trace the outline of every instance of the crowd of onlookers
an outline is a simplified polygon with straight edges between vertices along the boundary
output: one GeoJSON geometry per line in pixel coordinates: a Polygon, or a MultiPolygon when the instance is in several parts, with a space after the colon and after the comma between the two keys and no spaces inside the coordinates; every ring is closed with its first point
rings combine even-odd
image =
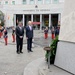
{"type": "MultiPolygon", "coordinates": [[[[34,52],[32,50],[32,46],[33,32],[33,28],[32,21],[28,21],[28,24],[27,24],[25,29],[22,23],[23,22],[18,22],[18,26],[17,24],[16,29],[13,25],[12,28],[12,42],[17,42],[16,43],[16,53],[19,54],[24,52],[22,52],[23,44],[23,40],[25,34],[26,36],[27,44],[27,48],[28,54],[30,52],[34,52]],[[24,28],[26,31],[24,35],[24,28]],[[16,36],[16,37],[15,38],[15,36],[16,36]],[[17,41],[15,41],[15,40],[16,40],[17,41]]],[[[6,46],[8,43],[8,29],[6,27],[2,27],[1,25],[0,30],[0,38],[3,36],[5,44],[6,46]]],[[[10,37],[9,36],[9,38],[10,38],[10,37]]]]}

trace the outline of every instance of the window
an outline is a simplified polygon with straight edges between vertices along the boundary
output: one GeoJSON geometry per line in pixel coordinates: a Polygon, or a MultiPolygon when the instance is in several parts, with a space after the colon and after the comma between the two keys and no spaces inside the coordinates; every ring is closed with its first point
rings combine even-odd
{"type": "Polygon", "coordinates": [[[51,0],[45,0],[46,5],[47,4],[51,3],[51,0]]]}
{"type": "Polygon", "coordinates": [[[26,0],[23,0],[23,4],[26,4],[26,0]]]}
{"type": "Polygon", "coordinates": [[[38,4],[43,4],[43,1],[42,0],[38,0],[38,4]]]}
{"type": "Polygon", "coordinates": [[[36,2],[34,0],[30,0],[30,4],[34,4],[36,2]]]}
{"type": "Polygon", "coordinates": [[[15,5],[15,1],[12,1],[12,4],[15,5]]]}
{"type": "Polygon", "coordinates": [[[8,1],[5,1],[5,4],[8,4],[8,1]]]}
{"type": "Polygon", "coordinates": [[[60,1],[58,0],[53,0],[53,3],[58,3],[60,1]]]}
{"type": "Polygon", "coordinates": [[[1,6],[1,1],[0,4],[1,6]]]}

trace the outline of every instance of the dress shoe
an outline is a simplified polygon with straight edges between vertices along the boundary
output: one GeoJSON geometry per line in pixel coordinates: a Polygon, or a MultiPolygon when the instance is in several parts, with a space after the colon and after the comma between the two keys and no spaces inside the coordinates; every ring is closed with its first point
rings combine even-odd
{"type": "Polygon", "coordinates": [[[31,49],[30,52],[33,52],[31,49]]]}
{"type": "Polygon", "coordinates": [[[28,49],[28,54],[30,52],[28,49]]]}
{"type": "Polygon", "coordinates": [[[22,53],[24,52],[19,52],[22,53]]]}
{"type": "Polygon", "coordinates": [[[17,52],[17,54],[20,54],[20,52],[17,52]]]}

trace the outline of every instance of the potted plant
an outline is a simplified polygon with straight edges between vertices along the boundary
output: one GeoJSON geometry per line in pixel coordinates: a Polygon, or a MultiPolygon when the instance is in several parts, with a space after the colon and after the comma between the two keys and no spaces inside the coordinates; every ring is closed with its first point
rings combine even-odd
{"type": "MultiPolygon", "coordinates": [[[[50,54],[50,64],[54,64],[55,57],[56,53],[57,45],[58,40],[58,36],[57,35],[53,41],[52,39],[52,42],[50,46],[50,51],[51,49],[50,54]]],[[[48,61],[48,58],[49,54],[47,50],[45,55],[46,61],[48,61]]]]}

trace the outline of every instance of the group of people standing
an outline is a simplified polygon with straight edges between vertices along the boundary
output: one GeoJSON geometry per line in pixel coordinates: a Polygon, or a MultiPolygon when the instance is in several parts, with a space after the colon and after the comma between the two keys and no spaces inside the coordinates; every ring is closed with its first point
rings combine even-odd
{"type": "Polygon", "coordinates": [[[59,24],[58,26],[54,27],[52,25],[51,32],[52,36],[51,36],[53,40],[58,34],[59,36],[60,26],[59,24]]]}
{"type": "Polygon", "coordinates": [[[0,30],[0,38],[3,36],[4,37],[5,45],[7,45],[8,36],[7,35],[8,33],[6,27],[1,27],[0,30]]]}
{"type": "MultiPolygon", "coordinates": [[[[16,48],[17,50],[16,49],[17,54],[23,53],[22,49],[23,47],[23,43],[24,33],[24,29],[26,30],[26,34],[25,32],[26,36],[27,42],[27,51],[30,52],[34,52],[32,50],[32,46],[33,32],[32,21],[28,21],[28,26],[27,24],[26,28],[23,27],[23,26],[22,22],[18,22],[18,24],[15,29],[14,25],[12,28],[12,40],[14,43],[16,39],[16,48]]],[[[54,39],[58,34],[59,36],[59,32],[60,26],[55,27],[55,29],[52,25],[51,31],[52,35],[52,39],[54,39]]],[[[6,27],[4,27],[3,30],[3,35],[5,43],[6,46],[8,43],[8,33],[6,27]]],[[[48,37],[48,28],[47,26],[44,30],[44,38],[47,39],[48,37]]]]}
{"type": "MultiPolygon", "coordinates": [[[[54,27],[53,25],[51,28],[51,36],[53,40],[58,34],[59,36],[60,26],[59,24],[58,26],[54,27]]],[[[45,27],[44,32],[44,38],[47,39],[48,37],[48,29],[49,31],[48,27],[45,27]]]]}
{"type": "MultiPolygon", "coordinates": [[[[16,30],[16,44],[17,50],[15,51],[19,54],[24,52],[22,52],[23,44],[24,32],[24,28],[22,24],[22,22],[19,22],[17,27],[16,28],[15,32],[16,30]]],[[[32,45],[33,33],[32,21],[28,21],[28,25],[26,27],[26,34],[27,44],[27,48],[28,52],[33,52],[32,49],[32,45]]]]}
{"type": "MultiPolygon", "coordinates": [[[[0,38],[3,36],[5,44],[6,46],[8,43],[8,29],[6,27],[2,27],[0,31],[0,38]]],[[[15,27],[13,25],[12,30],[12,41],[15,42],[15,27]]]]}
{"type": "MultiPolygon", "coordinates": [[[[19,54],[20,53],[24,53],[22,51],[23,43],[24,31],[24,27],[23,27],[21,22],[19,22],[17,27],[16,28],[16,39],[17,51],[15,51],[19,54]]],[[[34,52],[32,50],[32,46],[33,32],[32,21],[28,21],[28,25],[26,27],[26,34],[27,44],[27,48],[28,52],[34,52]]],[[[58,34],[59,36],[60,25],[58,25],[58,26],[54,28],[53,26],[51,30],[52,34],[52,39],[54,39],[58,34]]],[[[48,37],[48,27],[46,27],[44,31],[45,37],[46,40],[48,37]]]]}
{"type": "MultiPolygon", "coordinates": [[[[22,48],[23,50],[23,43],[24,33],[26,35],[27,43],[27,48],[28,54],[30,52],[34,52],[32,50],[32,46],[33,32],[32,21],[28,21],[28,24],[25,29],[22,23],[23,22],[18,22],[18,24],[15,29],[14,25],[12,28],[12,42],[15,42],[16,40],[16,53],[18,54],[23,53],[22,48]],[[24,32],[26,29],[26,33],[24,32]]],[[[3,32],[3,34],[5,45],[9,44],[8,43],[8,32],[6,27],[4,27],[3,30],[2,34],[3,32]]]]}

